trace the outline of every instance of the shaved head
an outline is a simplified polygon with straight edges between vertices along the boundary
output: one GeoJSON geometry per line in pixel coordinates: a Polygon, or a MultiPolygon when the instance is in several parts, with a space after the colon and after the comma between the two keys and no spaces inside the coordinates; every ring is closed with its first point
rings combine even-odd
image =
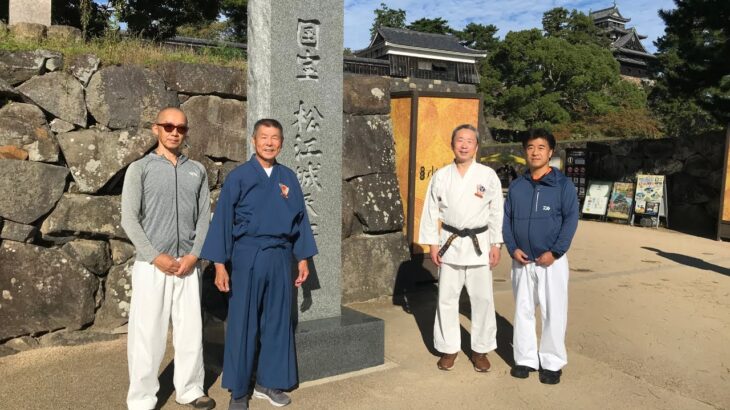
{"type": "Polygon", "coordinates": [[[181,114],[184,119],[186,125],[187,123],[187,118],[184,112],[180,108],[174,107],[166,107],[161,110],[157,115],[155,123],[159,123],[163,122],[171,113],[177,117],[181,114]]]}

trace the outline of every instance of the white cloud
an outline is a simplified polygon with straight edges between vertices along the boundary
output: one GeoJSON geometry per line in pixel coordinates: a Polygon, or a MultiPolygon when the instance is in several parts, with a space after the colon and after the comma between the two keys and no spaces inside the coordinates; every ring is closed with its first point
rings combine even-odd
{"type": "MultiPolygon", "coordinates": [[[[609,7],[614,3],[610,0],[601,1],[595,0],[458,0],[453,1],[421,0],[394,0],[385,2],[390,9],[402,9],[406,11],[408,23],[423,17],[430,18],[441,17],[447,20],[452,28],[460,29],[470,22],[496,25],[499,29],[499,34],[501,38],[508,32],[541,27],[542,13],[554,7],[564,7],[568,9],[577,9],[586,13],[590,10],[596,10],[609,7]]],[[[635,26],[640,33],[649,36],[643,43],[645,47],[651,51],[655,50],[652,42],[664,33],[664,23],[658,15],[658,10],[675,8],[672,0],[635,0],[618,2],[619,11],[626,17],[631,18],[630,26],[635,26]]],[[[374,16],[374,11],[384,0],[345,0],[345,46],[354,49],[360,49],[369,45],[369,32],[374,16]]]]}

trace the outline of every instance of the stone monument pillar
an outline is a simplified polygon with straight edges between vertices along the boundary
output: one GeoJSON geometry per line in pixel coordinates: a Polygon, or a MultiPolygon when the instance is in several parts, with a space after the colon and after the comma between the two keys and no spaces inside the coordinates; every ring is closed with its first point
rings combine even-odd
{"type": "Polygon", "coordinates": [[[272,0],[248,0],[248,136],[257,119],[268,117],[278,119],[284,126],[284,145],[279,161],[294,170],[302,186],[319,253],[310,267],[310,277],[299,292],[297,306],[297,352],[301,382],[383,364],[383,322],[341,306],[341,201],[342,178],[343,0],[302,0],[291,2],[272,0]]]}
{"type": "Polygon", "coordinates": [[[51,26],[51,6],[52,0],[9,0],[9,26],[18,23],[35,23],[47,26],[51,26]]]}

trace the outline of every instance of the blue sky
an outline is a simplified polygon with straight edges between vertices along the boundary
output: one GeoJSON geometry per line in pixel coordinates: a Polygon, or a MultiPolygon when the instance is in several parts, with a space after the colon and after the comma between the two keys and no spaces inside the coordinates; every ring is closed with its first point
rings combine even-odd
{"type": "MultiPolygon", "coordinates": [[[[380,3],[386,3],[389,8],[406,10],[407,24],[422,17],[430,18],[441,17],[447,20],[452,28],[460,29],[471,22],[496,25],[499,29],[499,36],[503,38],[507,32],[541,27],[541,19],[544,12],[555,7],[563,7],[570,10],[577,9],[586,13],[590,10],[597,10],[609,7],[613,4],[613,0],[345,0],[344,46],[355,50],[365,48],[369,43],[369,30],[374,19],[374,10],[380,7],[380,3]]],[[[651,52],[656,51],[653,42],[664,33],[664,23],[658,15],[658,9],[674,9],[674,0],[618,0],[617,4],[623,16],[632,19],[627,25],[636,27],[640,34],[649,36],[642,44],[651,52]]],[[[94,0],[98,3],[104,4],[109,0],[94,0]]]]}
{"type": "MultiPolygon", "coordinates": [[[[598,10],[612,6],[613,0],[450,0],[345,0],[345,46],[355,50],[366,47],[369,43],[369,32],[374,16],[373,12],[382,2],[392,9],[402,9],[406,11],[407,23],[424,17],[429,18],[441,17],[447,20],[452,28],[460,29],[471,22],[496,25],[499,29],[499,36],[503,38],[507,32],[541,27],[542,14],[553,7],[563,7],[570,10],[577,9],[586,13],[590,10],[598,10]]],[[[640,33],[649,37],[642,43],[651,52],[656,51],[652,41],[664,34],[664,23],[658,15],[658,9],[674,9],[673,0],[618,0],[617,5],[623,16],[631,19],[627,26],[635,26],[640,33]]]]}

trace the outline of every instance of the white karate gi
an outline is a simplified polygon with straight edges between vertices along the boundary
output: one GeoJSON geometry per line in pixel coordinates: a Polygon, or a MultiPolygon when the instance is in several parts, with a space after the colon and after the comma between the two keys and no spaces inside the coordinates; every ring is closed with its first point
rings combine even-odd
{"type": "Polygon", "coordinates": [[[503,201],[501,183],[495,172],[489,167],[473,162],[462,178],[453,162],[434,173],[428,188],[421,217],[418,242],[425,245],[443,245],[452,234],[440,228],[439,221],[458,229],[474,229],[488,225],[488,231],[476,235],[483,254],[477,255],[472,240],[468,237],[457,237],[441,258],[442,264],[439,270],[439,298],[434,327],[434,346],[439,352],[451,354],[458,352],[461,347],[459,315],[459,296],[465,284],[471,301],[471,347],[474,352],[485,353],[496,349],[496,323],[492,287],[492,274],[489,264],[489,252],[492,244],[502,243],[503,201]]]}

